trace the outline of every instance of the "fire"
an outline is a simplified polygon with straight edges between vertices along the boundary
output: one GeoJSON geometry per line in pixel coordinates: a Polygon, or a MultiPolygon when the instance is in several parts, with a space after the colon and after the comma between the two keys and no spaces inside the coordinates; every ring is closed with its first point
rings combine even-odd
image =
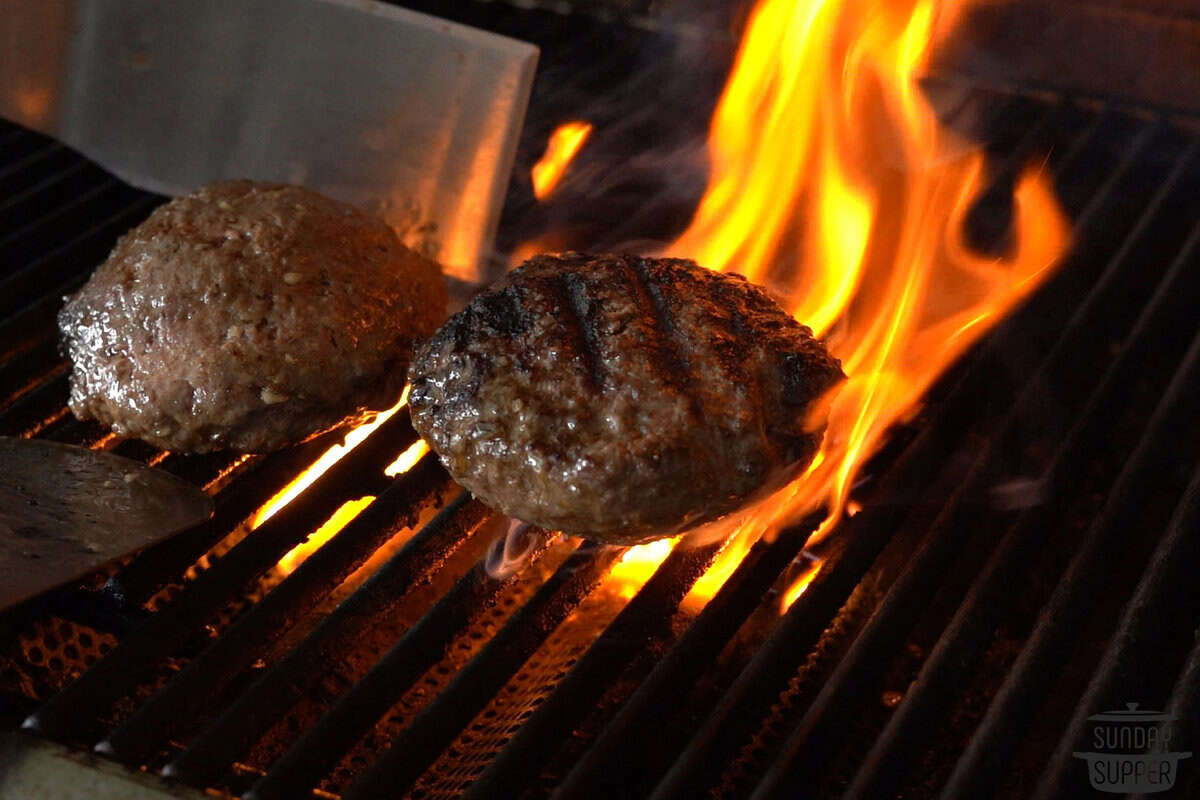
{"type": "MultiPolygon", "coordinates": [[[[879,446],[889,427],[911,416],[935,378],[1044,279],[1067,245],[1069,229],[1046,176],[1032,167],[1016,183],[1012,247],[1001,257],[974,254],[963,240],[966,213],[987,180],[982,153],[942,128],[917,85],[934,43],[953,26],[963,0],[760,0],[749,20],[732,73],[712,120],[709,139],[711,180],[689,227],[665,253],[693,259],[711,269],[740,272],[773,292],[795,318],[811,327],[840,359],[849,378],[824,405],[829,420],[823,447],[803,476],[768,499],[699,533],[629,549],[612,571],[606,588],[631,597],[673,550],[698,535],[732,537],[715,564],[688,595],[703,602],[718,590],[756,540],[823,506],[830,512],[814,539],[825,535],[839,520],[860,510],[848,496],[861,465],[879,446]]],[[[568,123],[557,130],[532,175],[538,199],[547,198],[592,129],[587,123],[568,123]]],[[[800,596],[822,567],[814,559],[781,598],[784,609],[800,596]]],[[[290,487],[257,516],[257,525],[304,487],[290,487]]],[[[425,452],[414,449],[398,458],[396,469],[414,465],[425,452]]]]}
{"type": "Polygon", "coordinates": [[[289,575],[307,558],[341,530],[375,499],[374,495],[348,501],[338,508],[333,515],[305,540],[286,553],[276,566],[285,575],[289,575]]]}
{"type": "Polygon", "coordinates": [[[826,340],[850,377],[832,400],[822,463],[759,509],[765,527],[775,527],[827,502],[831,521],[841,518],[857,468],[878,446],[889,426],[913,413],[922,394],[939,374],[1044,278],[1068,241],[1068,227],[1044,174],[1028,169],[1017,183],[1013,249],[1002,258],[973,254],[962,240],[965,214],[985,181],[982,155],[942,129],[916,84],[937,34],[950,28],[962,3],[922,0],[762,0],[749,22],[734,69],[713,119],[710,135],[712,178],[691,225],[668,250],[714,269],[741,272],[782,296],[789,311],[826,340]]]}
{"type": "Polygon", "coordinates": [[[781,603],[781,611],[786,612],[797,599],[804,593],[820,571],[823,562],[818,559],[812,558],[807,564],[801,574],[789,587],[784,594],[781,603]]]}
{"type": "Polygon", "coordinates": [[[559,231],[539,236],[533,239],[522,242],[516,246],[510,254],[508,260],[510,269],[519,266],[532,257],[540,253],[555,252],[570,249],[570,237],[559,231]]]}
{"type": "MultiPolygon", "coordinates": [[[[840,359],[849,378],[828,401],[829,425],[819,457],[804,476],[728,524],[723,531],[738,537],[714,570],[706,594],[711,595],[756,538],[824,505],[831,511],[817,536],[824,536],[843,515],[858,512],[846,503],[859,467],[877,449],[890,426],[913,415],[923,393],[940,373],[1042,281],[1067,245],[1069,229],[1046,176],[1035,168],[1025,170],[1016,188],[1013,245],[1002,258],[975,254],[962,239],[966,212],[986,181],[982,154],[942,128],[916,83],[936,40],[952,28],[962,0],[761,0],[750,17],[731,76],[712,120],[709,139],[711,180],[688,229],[666,251],[667,255],[692,258],[711,269],[738,272],[767,287],[799,321],[810,326],[840,359]]],[[[814,564],[786,594],[785,607],[798,597],[819,568],[814,564]]]]}
{"type": "Polygon", "coordinates": [[[407,403],[409,389],[407,385],[396,405],[382,412],[371,421],[358,426],[348,433],[342,443],[333,446],[259,509],[251,523],[251,530],[257,528],[289,503],[330,468],[356,447],[407,403]]]}
{"type": "Polygon", "coordinates": [[[554,190],[572,159],[583,145],[592,131],[593,125],[585,122],[569,122],[559,126],[551,135],[544,156],[532,167],[531,174],[535,197],[540,200],[546,199],[554,190]]]}
{"type": "MultiPolygon", "coordinates": [[[[335,511],[333,515],[306,539],[283,556],[278,565],[283,574],[289,574],[310,555],[335,535],[377,498],[368,495],[363,497],[347,501],[335,511]]],[[[386,417],[358,427],[347,436],[345,445],[332,448],[292,483],[295,484],[319,468],[322,472],[364,439],[383,422],[386,417]],[[325,464],[327,457],[336,451],[338,457],[325,464]]],[[[403,451],[384,471],[388,477],[396,477],[410,471],[429,451],[428,445],[421,439],[403,451]]],[[[293,492],[290,485],[276,497],[287,495],[289,500],[303,490],[303,486],[293,492]]],[[[398,405],[385,412],[389,417],[401,408],[407,400],[407,390],[398,405]]],[[[260,516],[272,503],[268,503],[260,512],[260,516]]],[[[281,506],[269,509],[271,514],[278,510],[281,506]]],[[[311,483],[311,479],[303,485],[311,483]]]]}
{"type": "Polygon", "coordinates": [[[420,461],[429,451],[429,446],[424,440],[418,439],[397,457],[384,471],[386,476],[393,477],[406,473],[420,461]]]}
{"type": "Polygon", "coordinates": [[[610,570],[606,586],[625,599],[630,599],[653,574],[676,546],[680,537],[662,539],[630,547],[610,570]]]}

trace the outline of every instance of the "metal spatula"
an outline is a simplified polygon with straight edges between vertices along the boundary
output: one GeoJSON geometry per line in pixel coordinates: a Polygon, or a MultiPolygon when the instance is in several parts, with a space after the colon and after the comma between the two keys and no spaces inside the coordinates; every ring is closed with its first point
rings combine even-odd
{"type": "Polygon", "coordinates": [[[211,500],[198,488],[166,472],[111,454],[49,441],[0,437],[0,610],[83,575],[115,559],[206,520],[212,513],[211,500]]]}
{"type": "Polygon", "coordinates": [[[6,3],[0,17],[0,115],[58,138],[138,187],[175,195],[217,179],[240,178],[298,183],[373,212],[395,226],[408,243],[437,258],[452,275],[469,280],[492,242],[511,169],[537,57],[534,46],[371,0],[41,0],[35,3],[6,3]]]}

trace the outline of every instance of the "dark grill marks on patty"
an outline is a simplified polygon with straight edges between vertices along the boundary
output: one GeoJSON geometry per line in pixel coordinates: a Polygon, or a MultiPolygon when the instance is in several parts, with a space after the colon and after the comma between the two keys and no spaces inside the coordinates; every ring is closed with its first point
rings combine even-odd
{"type": "Polygon", "coordinates": [[[600,350],[602,346],[590,309],[591,304],[587,292],[587,288],[578,274],[568,272],[559,274],[556,281],[564,297],[564,309],[568,312],[563,321],[571,328],[592,384],[599,391],[605,384],[605,370],[600,350]]]}
{"type": "MultiPolygon", "coordinates": [[[[691,361],[688,356],[686,342],[681,341],[664,301],[661,288],[650,278],[647,259],[630,257],[622,260],[638,300],[649,315],[656,336],[652,345],[652,359],[662,365],[660,372],[666,380],[677,388],[685,390],[694,385],[695,377],[691,369],[691,361]]],[[[701,416],[697,406],[697,418],[701,416]]]]}
{"type": "Polygon", "coordinates": [[[454,317],[417,353],[411,372],[413,421],[462,485],[512,517],[572,533],[628,543],[671,534],[733,511],[790,479],[813,458],[823,432],[806,428],[812,408],[842,377],[839,365],[809,331],[786,315],[762,290],[737,276],[712,273],[684,260],[569,253],[534,257],[454,317]]]}

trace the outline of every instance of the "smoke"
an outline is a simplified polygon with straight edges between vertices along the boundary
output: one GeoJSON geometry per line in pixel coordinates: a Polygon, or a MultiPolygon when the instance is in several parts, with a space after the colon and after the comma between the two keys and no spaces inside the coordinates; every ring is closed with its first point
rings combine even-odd
{"type": "Polygon", "coordinates": [[[716,27],[689,26],[677,20],[669,32],[600,25],[591,36],[567,42],[541,42],[542,56],[518,153],[495,252],[486,283],[508,270],[513,251],[596,250],[657,251],[687,226],[708,181],[707,133],[709,121],[730,67],[736,40],[716,27]],[[554,192],[541,203],[534,198],[529,171],[543,153],[554,129],[570,120],[592,123],[593,133],[571,163],[554,192]]]}
{"type": "Polygon", "coordinates": [[[484,566],[488,575],[497,580],[506,580],[522,571],[533,559],[535,555],[545,549],[557,535],[518,520],[513,519],[508,522],[506,532],[492,542],[484,558],[484,566]]]}

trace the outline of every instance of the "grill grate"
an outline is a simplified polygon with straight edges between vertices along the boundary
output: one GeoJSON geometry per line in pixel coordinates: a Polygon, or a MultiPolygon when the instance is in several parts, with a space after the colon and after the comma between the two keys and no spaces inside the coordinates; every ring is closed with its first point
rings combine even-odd
{"type": "MultiPolygon", "coordinates": [[[[1189,414],[1200,397],[1200,343],[1194,310],[1200,300],[1200,145],[1193,122],[1071,98],[994,92],[940,80],[928,88],[955,125],[987,136],[991,183],[973,215],[973,239],[983,250],[1003,249],[1014,178],[1030,158],[1046,157],[1075,228],[1075,248],[1056,274],[932,389],[925,410],[876,459],[855,498],[863,506],[823,548],[821,570],[805,593],[780,616],[778,591],[794,577],[815,518],[756,545],[698,615],[680,601],[717,555],[717,546],[673,553],[627,603],[606,590],[605,575],[625,551],[548,538],[523,571],[507,579],[490,578],[480,561],[502,520],[455,488],[431,456],[394,481],[382,469],[416,438],[404,414],[392,418],[288,506],[252,532],[245,521],[334,441],[329,437],[269,457],[183,456],[116,439],[66,413],[66,366],[57,351],[54,317],[61,300],[161,198],[132,190],[55,143],[10,126],[0,127],[0,239],[9,255],[0,266],[0,432],[109,448],[204,485],[217,503],[214,519],[74,586],[50,593],[0,617],[0,724],[103,753],[195,788],[259,798],[318,796],[739,797],[1065,797],[1087,783],[1076,751],[1091,714],[1134,701],[1195,721],[1200,703],[1200,602],[1189,586],[1200,556],[1200,441],[1189,414]],[[287,576],[275,565],[345,502],[368,494],[377,499],[287,576]]],[[[685,215],[669,210],[625,223],[613,242],[660,234],[685,215]]],[[[531,162],[551,123],[572,115],[548,101],[548,121],[532,124],[520,158],[531,162]]],[[[628,186],[593,200],[601,216],[627,201],[628,186]]],[[[1200,787],[1185,763],[1180,793],[1200,787]]],[[[510,220],[505,235],[514,241],[529,234],[510,220]]]]}

